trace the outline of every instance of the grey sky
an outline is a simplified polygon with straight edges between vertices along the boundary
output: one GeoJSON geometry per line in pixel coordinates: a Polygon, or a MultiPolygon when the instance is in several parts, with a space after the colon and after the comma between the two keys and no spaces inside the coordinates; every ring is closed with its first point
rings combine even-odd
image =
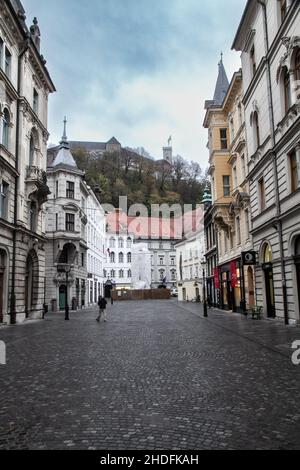
{"type": "Polygon", "coordinates": [[[221,49],[224,54],[224,63],[230,80],[233,72],[240,67],[239,54],[230,51],[235,32],[245,5],[245,0],[87,0],[22,0],[27,14],[27,22],[31,23],[33,16],[38,17],[42,35],[41,49],[58,92],[50,97],[50,113],[49,128],[51,133],[50,142],[55,143],[60,139],[62,132],[62,121],[65,114],[68,119],[68,137],[72,140],[85,140],[106,141],[114,135],[123,145],[132,147],[143,146],[155,157],[161,157],[163,145],[167,144],[168,136],[173,135],[174,153],[207,166],[206,131],[202,129],[204,101],[213,97],[221,49]]]}

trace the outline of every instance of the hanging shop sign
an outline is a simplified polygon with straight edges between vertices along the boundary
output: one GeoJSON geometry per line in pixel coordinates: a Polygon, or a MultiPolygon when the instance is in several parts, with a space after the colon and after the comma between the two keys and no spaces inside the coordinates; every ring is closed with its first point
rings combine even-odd
{"type": "Polygon", "coordinates": [[[245,251],[247,252],[242,252],[241,257],[242,255],[242,263],[245,267],[246,266],[256,265],[256,252],[254,251],[245,251]]]}

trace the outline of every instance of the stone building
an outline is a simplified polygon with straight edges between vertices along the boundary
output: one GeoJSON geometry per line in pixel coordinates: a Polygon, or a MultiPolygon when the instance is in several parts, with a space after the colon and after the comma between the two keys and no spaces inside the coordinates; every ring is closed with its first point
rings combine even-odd
{"type": "Polygon", "coordinates": [[[21,322],[27,318],[38,318],[42,316],[44,300],[45,270],[45,212],[44,207],[49,191],[47,184],[46,171],[47,141],[49,136],[47,128],[48,106],[48,97],[55,89],[46,67],[46,62],[40,52],[40,30],[35,18],[30,30],[26,25],[24,8],[19,0],[0,0],[0,7],[0,322],[11,323],[21,322]]]}
{"type": "Polygon", "coordinates": [[[47,168],[48,183],[51,193],[47,203],[47,216],[46,233],[48,240],[46,247],[46,303],[50,306],[52,311],[64,310],[68,298],[68,305],[73,309],[85,307],[87,303],[87,252],[88,248],[86,228],[87,224],[87,202],[91,191],[84,179],[84,172],[78,169],[69,147],[66,135],[66,120],[65,123],[64,134],[57,154],[51,166],[47,168]]]}
{"type": "Polygon", "coordinates": [[[219,67],[219,75],[213,102],[206,102],[206,114],[204,125],[208,130],[209,136],[210,164],[210,171],[212,183],[212,221],[214,229],[212,234],[211,227],[206,227],[207,231],[206,239],[209,244],[217,243],[218,249],[218,261],[213,274],[210,268],[210,278],[213,278],[219,292],[218,304],[221,308],[241,312],[253,307],[255,302],[254,293],[254,267],[246,264],[244,253],[251,254],[252,244],[250,229],[251,218],[248,176],[248,161],[246,143],[243,101],[242,72],[238,71],[234,74],[230,84],[221,77],[226,77],[221,60],[219,67]]]}
{"type": "Polygon", "coordinates": [[[296,0],[268,0],[264,2],[248,0],[246,7],[233,44],[233,49],[241,52],[242,62],[246,132],[249,161],[248,166],[252,220],[252,233],[254,249],[257,255],[257,262],[255,275],[257,304],[263,307],[265,315],[271,318],[276,317],[284,319],[286,323],[299,321],[300,279],[300,126],[299,82],[300,78],[300,2],[296,0]]]}

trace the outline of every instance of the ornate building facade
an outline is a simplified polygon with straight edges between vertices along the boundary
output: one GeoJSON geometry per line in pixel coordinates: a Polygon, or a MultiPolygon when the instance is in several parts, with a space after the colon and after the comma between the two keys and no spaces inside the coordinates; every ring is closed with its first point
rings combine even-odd
{"type": "Polygon", "coordinates": [[[11,323],[21,322],[27,318],[40,318],[43,312],[45,277],[45,213],[44,206],[49,193],[46,174],[47,142],[49,136],[47,128],[48,106],[48,97],[55,89],[46,67],[46,62],[40,52],[40,32],[36,18],[29,30],[25,22],[25,12],[19,0],[0,0],[0,159],[0,322],[11,323]]]}
{"type": "Polygon", "coordinates": [[[69,147],[66,135],[66,128],[57,154],[51,166],[47,170],[48,182],[51,194],[47,203],[47,219],[46,234],[48,239],[46,247],[46,303],[50,306],[52,311],[65,309],[67,300],[70,308],[74,309],[86,307],[87,301],[87,252],[88,248],[87,239],[87,202],[91,191],[84,179],[84,172],[78,169],[69,147]]]}
{"type": "Polygon", "coordinates": [[[268,0],[264,2],[249,0],[246,7],[232,47],[242,53],[242,62],[245,117],[248,153],[248,178],[250,189],[253,245],[257,256],[256,276],[256,304],[263,307],[264,314],[270,318],[278,317],[284,319],[286,323],[299,322],[300,289],[300,125],[300,3],[296,0],[268,0]]]}

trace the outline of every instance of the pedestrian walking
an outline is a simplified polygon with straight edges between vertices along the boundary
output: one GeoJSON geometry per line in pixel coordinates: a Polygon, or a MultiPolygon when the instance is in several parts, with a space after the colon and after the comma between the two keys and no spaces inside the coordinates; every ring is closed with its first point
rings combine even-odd
{"type": "Polygon", "coordinates": [[[106,309],[107,303],[106,299],[101,296],[99,296],[98,303],[99,310],[99,314],[96,320],[96,321],[100,322],[100,321],[103,315],[104,318],[104,321],[107,322],[107,314],[106,309]]]}

